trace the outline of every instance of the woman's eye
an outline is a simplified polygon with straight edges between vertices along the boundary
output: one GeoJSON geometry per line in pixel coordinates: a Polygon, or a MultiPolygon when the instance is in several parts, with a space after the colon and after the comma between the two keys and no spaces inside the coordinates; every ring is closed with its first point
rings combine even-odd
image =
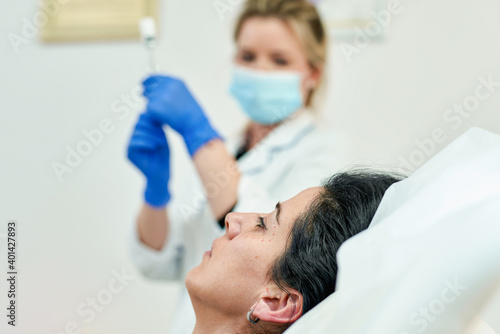
{"type": "Polygon", "coordinates": [[[260,228],[266,230],[267,230],[267,228],[264,222],[264,220],[262,216],[258,216],[260,217],[257,217],[257,222],[259,223],[255,226],[260,228]]]}
{"type": "Polygon", "coordinates": [[[252,62],[255,58],[255,56],[253,54],[245,52],[245,53],[242,54],[240,58],[244,61],[247,62],[252,62]]]}
{"type": "Polygon", "coordinates": [[[283,66],[288,65],[288,63],[285,59],[281,58],[275,58],[275,60],[274,60],[277,65],[283,66]]]}

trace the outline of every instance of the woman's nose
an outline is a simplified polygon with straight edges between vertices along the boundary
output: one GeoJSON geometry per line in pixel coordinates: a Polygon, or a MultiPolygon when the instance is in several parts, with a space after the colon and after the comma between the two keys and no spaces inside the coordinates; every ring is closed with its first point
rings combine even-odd
{"type": "Polygon", "coordinates": [[[242,224],[244,220],[244,214],[240,213],[236,213],[232,212],[232,213],[227,214],[225,219],[226,233],[228,235],[229,239],[232,239],[238,235],[241,231],[242,224]]]}
{"type": "Polygon", "coordinates": [[[266,71],[273,70],[274,68],[272,61],[271,61],[264,56],[262,55],[257,54],[256,57],[253,62],[244,65],[256,70],[262,71],[266,71]]]}
{"type": "Polygon", "coordinates": [[[254,69],[261,71],[269,71],[274,69],[271,63],[270,62],[265,60],[259,59],[256,63],[254,67],[254,69]]]}

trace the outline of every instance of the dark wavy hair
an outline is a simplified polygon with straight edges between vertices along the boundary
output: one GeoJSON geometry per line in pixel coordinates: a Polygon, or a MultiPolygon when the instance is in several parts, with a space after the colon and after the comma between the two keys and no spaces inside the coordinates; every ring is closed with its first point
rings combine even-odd
{"type": "MultiPolygon", "coordinates": [[[[297,290],[303,295],[303,315],[335,291],[337,272],[337,251],[346,240],[367,229],[375,214],[385,192],[391,185],[401,180],[402,175],[360,169],[339,173],[324,182],[322,191],[310,205],[308,209],[298,217],[288,236],[284,253],[274,261],[269,270],[268,277],[283,291],[288,293],[289,287],[297,290]]],[[[281,324],[259,323],[255,325],[250,325],[253,333],[283,333],[292,323],[281,324]]]]}

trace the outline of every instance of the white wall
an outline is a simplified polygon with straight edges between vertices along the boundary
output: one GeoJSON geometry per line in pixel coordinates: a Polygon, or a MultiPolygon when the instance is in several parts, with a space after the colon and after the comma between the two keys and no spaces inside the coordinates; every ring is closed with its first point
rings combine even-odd
{"type": "MultiPolygon", "coordinates": [[[[19,227],[18,256],[19,274],[19,333],[60,333],[71,320],[85,333],[164,333],[179,289],[177,284],[146,281],[140,277],[125,253],[125,233],[138,211],[143,183],[142,177],[125,159],[125,148],[132,126],[142,106],[136,105],[126,114],[113,112],[113,102],[123,107],[122,94],[129,94],[145,75],[146,54],[138,42],[83,43],[43,45],[35,38],[29,39],[15,52],[8,40],[9,32],[22,35],[23,17],[31,21],[37,4],[27,0],[0,2],[1,68],[0,92],[2,107],[0,114],[0,234],[5,232],[6,221],[16,219],[19,227]],[[54,161],[64,163],[67,145],[74,149],[84,137],[81,131],[94,129],[107,117],[114,128],[82,163],[59,181],[51,166],[54,161]],[[113,277],[113,271],[123,269],[135,278],[90,321],[76,312],[78,306],[103,291],[113,277]]],[[[338,42],[331,49],[329,80],[332,84],[325,107],[326,117],[335,131],[346,131],[352,141],[352,155],[346,163],[373,163],[399,165],[401,158],[416,157],[417,140],[427,139],[436,128],[442,128],[447,140],[425,155],[427,159],[471,126],[478,126],[500,133],[500,87],[487,99],[455,130],[442,118],[446,110],[474,93],[479,77],[491,76],[500,83],[500,45],[497,38],[500,25],[500,4],[498,0],[455,1],[402,0],[403,11],[393,18],[383,43],[371,43],[348,62],[338,42]]],[[[210,0],[167,0],[162,3],[161,69],[185,79],[219,128],[226,134],[243,122],[243,117],[227,93],[231,54],[231,11],[221,21],[210,0]]],[[[178,137],[173,137],[175,172],[188,161],[178,137]]],[[[484,319],[500,333],[500,321],[490,309],[484,319]]],[[[0,280],[0,304],[6,304],[5,281],[0,280]]]]}

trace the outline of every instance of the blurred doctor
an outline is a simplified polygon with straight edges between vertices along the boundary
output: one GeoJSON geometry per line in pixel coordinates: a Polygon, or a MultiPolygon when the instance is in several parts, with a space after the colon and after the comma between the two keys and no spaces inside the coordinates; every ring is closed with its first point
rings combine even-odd
{"type": "MultiPolygon", "coordinates": [[[[129,143],[128,157],[146,177],[144,204],[137,220],[131,228],[130,243],[132,259],[147,278],[165,280],[184,280],[188,271],[199,264],[205,251],[210,250],[213,240],[225,233],[225,215],[234,210],[242,212],[271,212],[278,201],[287,199],[304,189],[322,184],[322,179],[335,172],[342,164],[338,143],[325,140],[315,121],[316,96],[322,80],[326,59],[327,37],[315,7],[305,0],[249,0],[245,4],[236,25],[234,37],[237,48],[230,92],[251,121],[237,137],[224,141],[210,123],[205,112],[181,80],[166,76],[152,76],[144,81],[144,96],[148,99],[147,110],[140,116],[129,143]],[[163,126],[178,132],[183,138],[197,172],[183,182],[181,187],[170,194],[169,188],[170,170],[170,153],[163,126]]],[[[195,324],[195,316],[187,291],[184,287],[170,333],[191,333],[195,324]]]]}

